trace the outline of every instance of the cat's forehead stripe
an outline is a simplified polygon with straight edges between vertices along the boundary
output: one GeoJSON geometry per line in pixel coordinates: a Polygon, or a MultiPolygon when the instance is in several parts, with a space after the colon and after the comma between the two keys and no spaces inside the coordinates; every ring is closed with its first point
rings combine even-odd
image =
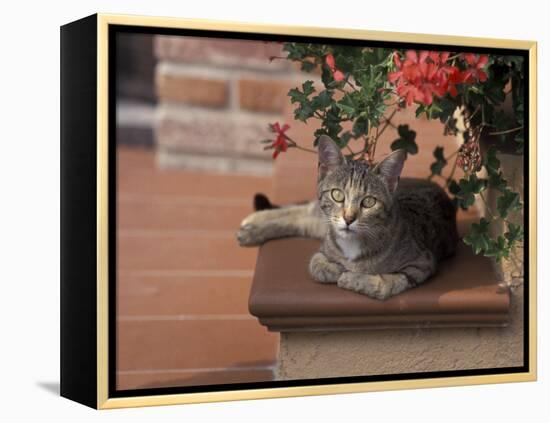
{"type": "Polygon", "coordinates": [[[346,188],[353,189],[363,189],[366,181],[366,177],[369,169],[367,165],[358,163],[357,162],[353,162],[349,164],[350,169],[348,177],[345,183],[346,188]]]}

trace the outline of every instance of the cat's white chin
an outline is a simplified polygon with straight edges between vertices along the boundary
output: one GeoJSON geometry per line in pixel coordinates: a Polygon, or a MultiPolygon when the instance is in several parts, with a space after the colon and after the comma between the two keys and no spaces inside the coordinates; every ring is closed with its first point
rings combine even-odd
{"type": "Polygon", "coordinates": [[[345,238],[349,238],[354,237],[358,234],[357,233],[353,228],[347,227],[337,227],[337,232],[340,237],[345,238]]]}

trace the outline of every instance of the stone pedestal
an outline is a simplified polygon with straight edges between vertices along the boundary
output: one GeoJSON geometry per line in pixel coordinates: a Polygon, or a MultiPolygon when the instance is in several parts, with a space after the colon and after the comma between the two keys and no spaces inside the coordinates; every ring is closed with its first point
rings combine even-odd
{"type": "Polygon", "coordinates": [[[336,331],[306,332],[281,332],[280,347],[275,377],[280,380],[337,377],[342,376],[375,375],[457,370],[514,367],[523,365],[523,293],[521,288],[511,296],[511,304],[508,327],[433,328],[336,331]]]}

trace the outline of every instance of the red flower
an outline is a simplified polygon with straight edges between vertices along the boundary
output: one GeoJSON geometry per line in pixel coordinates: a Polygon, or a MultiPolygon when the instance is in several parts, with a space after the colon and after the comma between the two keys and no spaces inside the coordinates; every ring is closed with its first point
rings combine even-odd
{"type": "Polygon", "coordinates": [[[331,70],[335,68],[335,60],[333,54],[330,53],[326,55],[325,60],[326,63],[331,70]]]}
{"type": "Polygon", "coordinates": [[[448,72],[448,77],[447,81],[448,85],[448,91],[454,98],[458,93],[456,86],[456,85],[464,82],[463,74],[457,67],[451,66],[448,72]]]}
{"type": "Polygon", "coordinates": [[[333,77],[335,81],[341,81],[345,79],[345,77],[344,73],[339,70],[334,70],[333,73],[333,77]]]}
{"type": "Polygon", "coordinates": [[[446,63],[449,57],[449,52],[433,52],[408,50],[405,54],[405,59],[403,62],[397,51],[394,55],[393,60],[398,70],[388,74],[388,82],[396,84],[396,90],[398,95],[405,100],[407,105],[411,105],[414,102],[426,105],[432,104],[434,96],[440,97],[449,92],[453,95],[457,93],[455,85],[458,81],[457,68],[446,63]]]}
{"type": "Polygon", "coordinates": [[[329,68],[332,73],[333,79],[336,81],[341,81],[345,79],[345,77],[344,73],[336,68],[335,64],[335,60],[333,54],[329,53],[330,54],[327,54],[325,58],[325,62],[329,68]]]}
{"type": "Polygon", "coordinates": [[[288,148],[288,145],[285,133],[290,127],[288,124],[284,124],[281,129],[279,122],[274,123],[269,125],[271,131],[277,134],[276,139],[272,143],[270,147],[274,149],[273,156],[274,160],[278,156],[280,152],[286,152],[288,148]]]}
{"type": "Polygon", "coordinates": [[[463,73],[463,78],[464,82],[469,83],[473,83],[477,81],[484,82],[487,80],[487,75],[483,68],[487,65],[488,61],[488,55],[476,55],[471,53],[463,54],[463,58],[469,66],[463,73]]]}

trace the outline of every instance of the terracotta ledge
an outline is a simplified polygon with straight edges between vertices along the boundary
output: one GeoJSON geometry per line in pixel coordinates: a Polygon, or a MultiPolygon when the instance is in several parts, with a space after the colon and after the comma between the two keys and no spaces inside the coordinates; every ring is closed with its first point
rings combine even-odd
{"type": "Polygon", "coordinates": [[[280,331],[284,332],[400,328],[497,327],[507,325],[510,297],[508,292],[500,292],[495,274],[490,260],[473,254],[468,246],[460,244],[456,256],[441,263],[437,274],[424,284],[383,302],[339,288],[334,284],[320,284],[313,281],[307,271],[307,262],[319,245],[318,241],[292,238],[272,241],[262,246],[259,251],[253,283],[249,300],[249,311],[271,331],[280,331]]]}

